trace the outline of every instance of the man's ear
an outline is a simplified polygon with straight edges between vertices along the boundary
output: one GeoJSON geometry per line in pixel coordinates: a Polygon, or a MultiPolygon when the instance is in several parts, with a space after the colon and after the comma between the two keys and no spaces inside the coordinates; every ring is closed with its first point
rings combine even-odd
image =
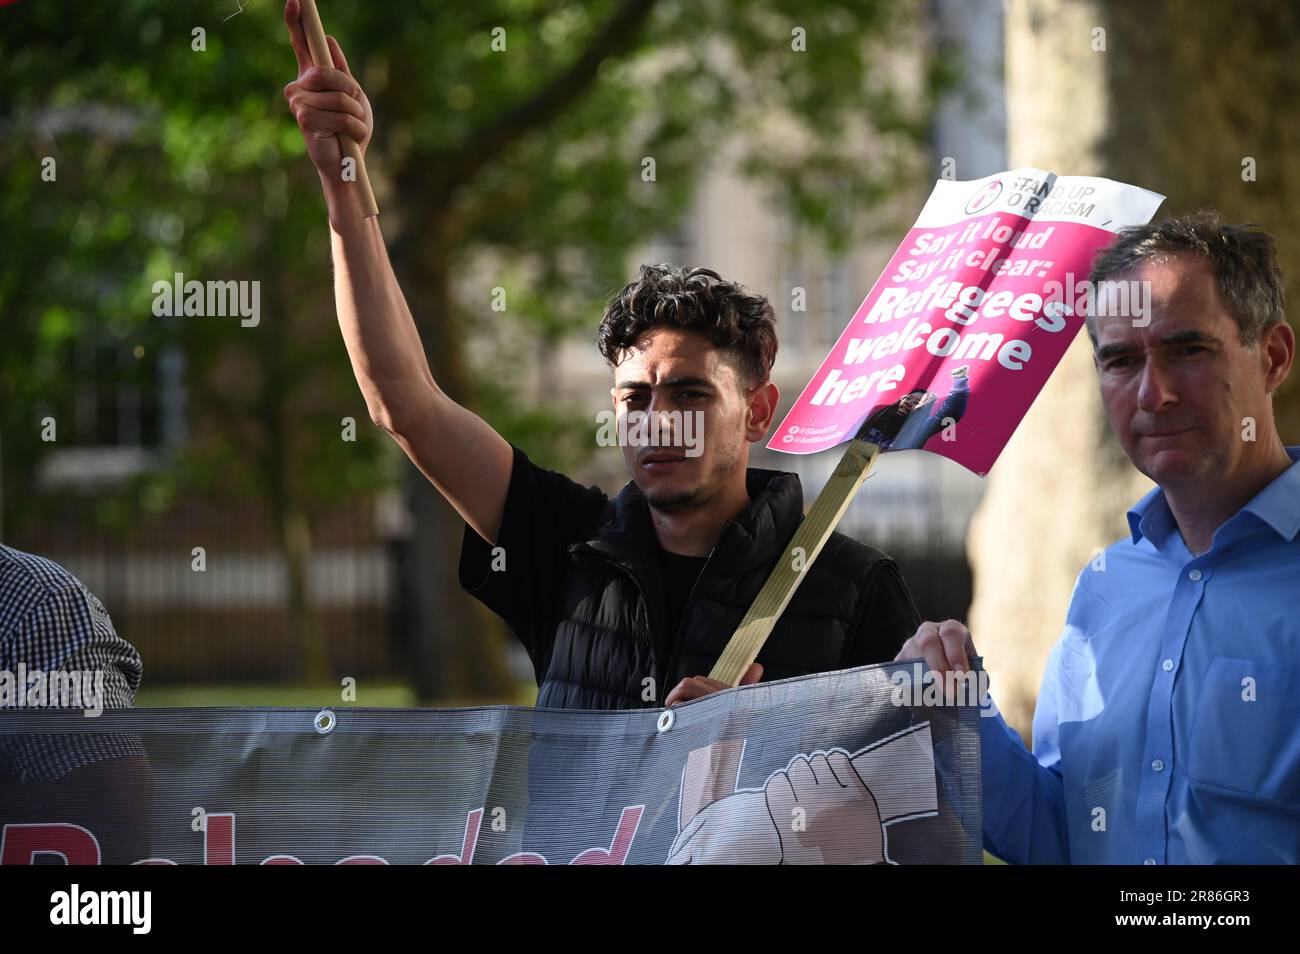
{"type": "Polygon", "coordinates": [[[1280,321],[1265,331],[1262,343],[1266,390],[1269,394],[1275,391],[1288,376],[1294,359],[1295,349],[1295,334],[1287,321],[1280,321]]]}
{"type": "Polygon", "coordinates": [[[756,442],[766,437],[772,426],[780,398],[780,392],[776,385],[770,380],[757,388],[750,397],[747,437],[750,442],[756,442]]]}

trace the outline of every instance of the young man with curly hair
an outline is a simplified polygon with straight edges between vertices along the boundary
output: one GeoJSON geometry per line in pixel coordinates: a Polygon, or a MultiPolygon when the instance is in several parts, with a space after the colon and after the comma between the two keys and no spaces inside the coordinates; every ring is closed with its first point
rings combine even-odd
{"type": "MultiPolygon", "coordinates": [[[[331,225],[337,311],[342,333],[370,414],[466,520],[459,575],[462,586],[505,620],[534,661],[541,707],[616,709],[668,706],[724,688],[706,677],[803,518],[803,497],[797,474],[748,467],[749,446],[767,437],[780,396],[769,376],[778,348],[771,304],[708,269],[649,265],[610,301],[600,324],[599,348],[613,369],[612,403],[621,421],[633,410],[669,422],[667,442],[620,441],[631,478],[615,498],[534,463],[478,416],[447,397],[432,376],[413,319],[393,273],[377,218],[364,218],[352,192],[339,178],[338,132],[350,133],[364,149],[371,135],[371,110],[335,44],[336,70],[311,67],[301,29],[287,13],[302,73],[285,91],[322,181],[331,225]],[[703,440],[686,448],[685,414],[703,440]]],[[[814,562],[743,682],[770,680],[891,660],[921,620],[895,563],[879,551],[835,532],[814,562]]]]}

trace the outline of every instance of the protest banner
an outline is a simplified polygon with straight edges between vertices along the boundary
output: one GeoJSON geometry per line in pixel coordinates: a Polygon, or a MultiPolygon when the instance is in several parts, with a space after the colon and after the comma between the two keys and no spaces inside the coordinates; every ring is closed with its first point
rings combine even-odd
{"type": "Polygon", "coordinates": [[[767,445],[770,450],[806,455],[851,442],[709,676],[734,686],[748,668],[881,452],[920,448],[951,459],[984,477],[1093,309],[1144,320],[1143,290],[1115,284],[1100,296],[1087,280],[1093,256],[1123,227],[1148,223],[1164,196],[1105,178],[1064,176],[1033,168],[1020,168],[972,181],[939,180],[909,233],[767,445]]]}
{"type": "Polygon", "coordinates": [[[397,864],[981,863],[978,703],[972,691],[945,705],[938,682],[919,686],[913,664],[877,665],[732,689],[667,710],[575,711],[508,706],[425,710],[203,708],[110,710],[90,719],[77,710],[0,710],[0,863],[397,864]]]}
{"type": "Polygon", "coordinates": [[[1148,223],[1164,196],[1105,178],[1061,176],[1033,168],[1022,168],[969,182],[939,180],[909,233],[767,445],[770,450],[803,455],[829,449],[850,438],[873,416],[877,419],[863,436],[883,450],[924,449],[951,459],[985,476],[1084,322],[1084,313],[1095,305],[1129,307],[1135,320],[1142,321],[1140,294],[1123,301],[1098,300],[1087,279],[1093,257],[1122,227],[1148,223]]]}

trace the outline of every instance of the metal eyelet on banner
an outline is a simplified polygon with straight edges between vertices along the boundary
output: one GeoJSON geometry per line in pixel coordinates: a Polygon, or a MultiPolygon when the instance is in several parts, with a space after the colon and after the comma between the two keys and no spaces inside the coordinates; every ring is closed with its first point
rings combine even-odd
{"type": "Polygon", "coordinates": [[[666,732],[671,729],[675,721],[675,714],[670,710],[664,710],[658,718],[657,728],[659,732],[666,732]]]}
{"type": "Polygon", "coordinates": [[[329,709],[322,709],[316,716],[314,720],[314,727],[317,733],[323,735],[331,733],[337,724],[337,718],[334,712],[329,709]]]}

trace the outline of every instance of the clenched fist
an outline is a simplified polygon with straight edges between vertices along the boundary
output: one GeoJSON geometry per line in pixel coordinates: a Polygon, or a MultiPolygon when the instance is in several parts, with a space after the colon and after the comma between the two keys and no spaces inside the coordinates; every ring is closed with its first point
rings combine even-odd
{"type": "Polygon", "coordinates": [[[373,133],[373,115],[369,101],[351,73],[342,50],[333,36],[326,37],[334,67],[314,67],[301,20],[298,0],[287,0],[284,17],[297,60],[298,78],[284,87],[284,95],[303,135],[311,159],[326,184],[341,182],[342,152],[336,135],[342,132],[356,141],[363,155],[373,133]]]}

